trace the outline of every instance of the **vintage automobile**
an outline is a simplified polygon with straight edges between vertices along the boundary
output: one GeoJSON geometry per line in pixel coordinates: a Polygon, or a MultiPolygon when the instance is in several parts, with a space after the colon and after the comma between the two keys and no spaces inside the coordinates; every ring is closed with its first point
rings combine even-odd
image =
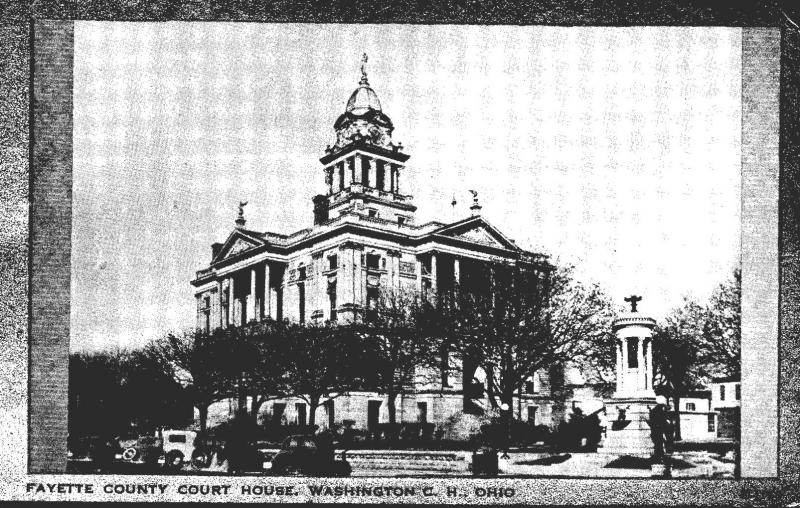
{"type": "Polygon", "coordinates": [[[280,449],[271,460],[265,457],[264,469],[275,475],[285,475],[298,474],[312,476],[349,476],[353,470],[347,460],[336,460],[332,440],[321,436],[294,435],[286,438],[282,443],[280,449]]]}
{"type": "Polygon", "coordinates": [[[161,433],[163,441],[164,468],[173,471],[180,470],[187,461],[191,460],[195,462],[199,462],[195,447],[195,442],[197,435],[196,431],[178,430],[163,430],[161,433]]]}

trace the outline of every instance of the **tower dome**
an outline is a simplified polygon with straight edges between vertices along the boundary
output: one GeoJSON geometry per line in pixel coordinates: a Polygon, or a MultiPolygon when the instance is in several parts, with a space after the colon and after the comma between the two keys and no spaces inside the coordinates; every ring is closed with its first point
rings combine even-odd
{"type": "Polygon", "coordinates": [[[381,105],[376,93],[368,84],[365,76],[360,85],[351,95],[347,103],[346,112],[356,115],[362,115],[366,113],[371,109],[377,111],[381,111],[381,105]]]}
{"type": "Polygon", "coordinates": [[[363,54],[361,69],[361,77],[358,88],[351,94],[347,102],[345,111],[337,120],[334,125],[337,135],[337,140],[332,150],[339,150],[355,141],[362,140],[379,147],[390,150],[394,149],[391,138],[393,127],[391,120],[382,110],[381,104],[376,93],[369,85],[366,69],[367,55],[363,54]]]}

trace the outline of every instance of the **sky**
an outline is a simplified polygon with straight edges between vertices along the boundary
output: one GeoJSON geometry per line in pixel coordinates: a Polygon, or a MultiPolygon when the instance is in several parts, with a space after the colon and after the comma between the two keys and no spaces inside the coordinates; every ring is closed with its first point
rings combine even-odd
{"type": "Polygon", "coordinates": [[[524,248],[549,254],[561,264],[574,264],[581,281],[600,284],[615,302],[632,293],[641,294],[640,310],[660,320],[686,296],[704,301],[730,274],[740,258],[741,29],[729,28],[647,27],[619,28],[271,24],[186,22],[147,23],[75,22],[71,346],[73,350],[139,346],[169,331],[191,328],[195,323],[194,272],[210,263],[211,243],[224,241],[233,228],[239,200],[247,200],[247,228],[287,233],[312,225],[312,195],[326,191],[320,158],[334,139],[333,124],[359,80],[361,55],[367,52],[369,81],[395,127],[394,137],[410,156],[400,190],[414,195],[418,223],[467,217],[471,188],[478,191],[483,217],[524,248]]]}

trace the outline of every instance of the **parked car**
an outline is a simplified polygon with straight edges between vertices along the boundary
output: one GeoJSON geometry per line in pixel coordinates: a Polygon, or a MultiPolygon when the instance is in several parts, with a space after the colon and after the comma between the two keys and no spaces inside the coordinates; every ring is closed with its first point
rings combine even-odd
{"type": "Polygon", "coordinates": [[[292,474],[300,474],[312,476],[349,476],[353,470],[347,460],[336,460],[332,438],[325,436],[294,435],[286,438],[282,443],[279,452],[273,457],[271,461],[265,460],[264,469],[268,470],[273,474],[279,475],[292,474]]]}
{"type": "Polygon", "coordinates": [[[180,430],[163,430],[161,433],[163,440],[163,445],[164,467],[169,470],[176,471],[181,469],[185,463],[191,460],[198,462],[195,446],[195,442],[197,435],[196,431],[180,430]]]}

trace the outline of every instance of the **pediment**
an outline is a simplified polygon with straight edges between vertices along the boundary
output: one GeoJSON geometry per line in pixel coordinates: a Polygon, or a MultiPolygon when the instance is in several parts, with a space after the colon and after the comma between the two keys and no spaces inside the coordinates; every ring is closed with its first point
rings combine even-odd
{"type": "Polygon", "coordinates": [[[480,227],[471,229],[459,234],[447,235],[470,242],[499,248],[504,248],[504,245],[498,241],[483,227],[480,227]]]}
{"type": "Polygon", "coordinates": [[[218,262],[238,255],[242,253],[265,244],[264,242],[248,236],[242,233],[237,231],[230,236],[221,249],[214,262],[218,262]]]}
{"type": "Polygon", "coordinates": [[[496,248],[505,249],[518,250],[518,247],[495,228],[482,219],[478,218],[468,220],[464,222],[450,225],[443,228],[437,232],[438,234],[472,243],[496,248]]]}

